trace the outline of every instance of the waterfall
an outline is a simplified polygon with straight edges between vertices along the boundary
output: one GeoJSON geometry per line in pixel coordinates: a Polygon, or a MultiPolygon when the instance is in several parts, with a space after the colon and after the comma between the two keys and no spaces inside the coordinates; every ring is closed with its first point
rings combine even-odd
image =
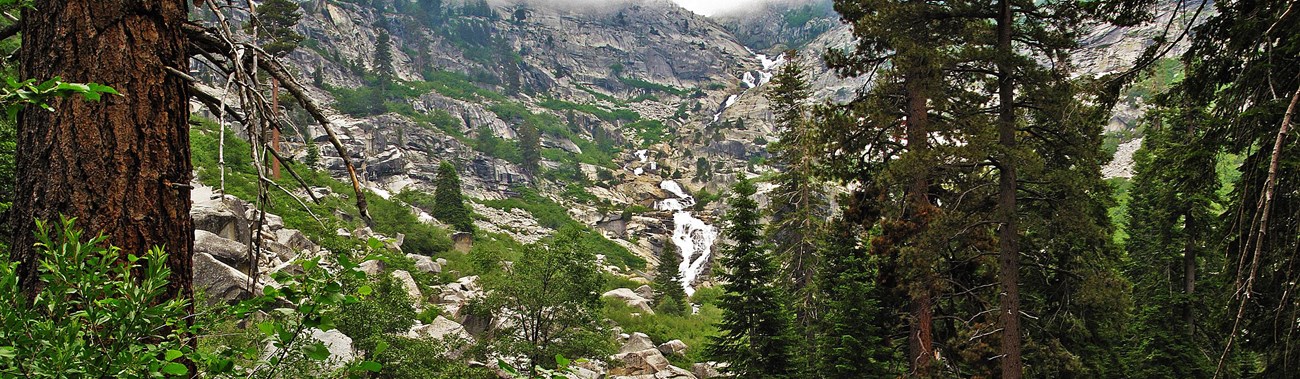
{"type": "Polygon", "coordinates": [[[669,180],[660,183],[660,188],[678,197],[674,199],[666,199],[656,203],[656,209],[675,212],[673,217],[674,229],[671,241],[677,247],[682,259],[679,269],[682,279],[682,284],[687,295],[692,295],[695,291],[693,284],[702,272],[712,257],[712,247],[718,236],[717,228],[704,222],[690,213],[688,209],[696,203],[693,197],[687,194],[677,182],[669,180]]]}

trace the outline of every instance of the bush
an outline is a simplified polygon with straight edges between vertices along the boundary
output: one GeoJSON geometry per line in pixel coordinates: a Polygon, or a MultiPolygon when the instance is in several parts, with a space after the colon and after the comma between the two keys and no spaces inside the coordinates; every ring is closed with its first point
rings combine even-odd
{"type": "Polygon", "coordinates": [[[72,219],[64,219],[52,227],[39,221],[37,243],[39,292],[30,300],[17,283],[17,264],[4,259],[0,261],[0,377],[141,377],[169,375],[184,376],[189,370],[177,360],[190,352],[184,334],[188,329],[188,301],[166,297],[167,280],[172,274],[166,265],[166,253],[159,248],[151,249],[142,256],[123,252],[107,243],[103,235],[87,239],[74,227],[72,219]]]}

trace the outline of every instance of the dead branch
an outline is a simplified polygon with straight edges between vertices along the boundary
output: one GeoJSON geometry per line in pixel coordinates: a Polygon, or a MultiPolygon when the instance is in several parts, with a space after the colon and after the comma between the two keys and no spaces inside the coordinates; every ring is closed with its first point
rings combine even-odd
{"type": "Polygon", "coordinates": [[[349,174],[356,197],[358,212],[368,226],[373,226],[374,222],[369,215],[365,194],[361,186],[356,168],[328,118],[324,109],[308,96],[307,91],[279,60],[252,44],[240,44],[219,37],[208,29],[196,24],[190,23],[184,26],[191,45],[192,51],[195,55],[214,54],[225,57],[231,66],[240,66],[243,62],[248,61],[280,82],[283,86],[324,129],[336,151],[343,160],[349,174]],[[237,51],[252,52],[246,57],[239,57],[237,51]]]}

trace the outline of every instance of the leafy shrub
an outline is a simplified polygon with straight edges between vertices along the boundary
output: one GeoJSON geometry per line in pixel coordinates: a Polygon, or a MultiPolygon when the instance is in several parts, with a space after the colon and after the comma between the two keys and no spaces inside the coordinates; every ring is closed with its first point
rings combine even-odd
{"type": "Polygon", "coordinates": [[[177,360],[190,352],[185,337],[189,303],[185,300],[166,297],[168,279],[172,274],[166,265],[166,253],[160,248],[151,249],[141,257],[107,245],[104,235],[86,239],[70,219],[63,219],[53,227],[38,221],[36,253],[40,260],[37,268],[38,292],[30,300],[17,283],[17,263],[0,260],[0,377],[113,377],[184,376],[190,371],[177,360]]]}

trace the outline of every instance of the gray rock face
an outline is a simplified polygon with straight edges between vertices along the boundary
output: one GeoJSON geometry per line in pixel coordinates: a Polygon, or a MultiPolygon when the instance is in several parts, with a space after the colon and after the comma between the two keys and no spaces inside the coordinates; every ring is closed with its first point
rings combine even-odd
{"type": "Polygon", "coordinates": [[[210,303],[233,302],[250,298],[255,292],[248,287],[251,283],[249,276],[221,262],[207,253],[196,252],[193,256],[193,284],[196,290],[202,291],[208,298],[210,303]]]}
{"type": "Polygon", "coordinates": [[[444,340],[452,338],[467,342],[473,342],[474,338],[470,335],[462,325],[439,315],[431,324],[414,326],[406,335],[411,338],[422,339],[444,340]]]}
{"type": "Polygon", "coordinates": [[[651,306],[651,301],[639,295],[630,289],[624,288],[614,289],[601,295],[602,298],[611,297],[624,301],[628,305],[638,309],[643,313],[648,314],[655,314],[651,306]]]}
{"type": "Polygon", "coordinates": [[[406,254],[406,257],[415,261],[415,268],[426,273],[437,274],[442,272],[442,265],[427,256],[415,254],[406,254]]]}
{"type": "Polygon", "coordinates": [[[230,266],[236,266],[247,265],[249,261],[248,246],[230,239],[223,238],[209,231],[200,229],[195,230],[194,253],[204,253],[230,266]]]}
{"type": "Polygon", "coordinates": [[[384,271],[386,266],[382,261],[374,260],[368,260],[363,262],[358,265],[357,270],[365,273],[369,276],[373,276],[378,275],[384,271]]]}
{"type": "Polygon", "coordinates": [[[624,338],[623,345],[620,349],[620,353],[627,353],[645,350],[655,348],[653,341],[645,333],[635,332],[624,338]]]}
{"type": "Polygon", "coordinates": [[[692,367],[692,372],[698,379],[709,379],[713,378],[724,377],[720,370],[723,366],[715,362],[702,362],[700,363],[695,363],[692,367]]]}
{"type": "Polygon", "coordinates": [[[655,296],[653,288],[648,285],[643,285],[638,287],[634,292],[638,295],[646,299],[653,299],[655,296]]]}
{"type": "Polygon", "coordinates": [[[679,340],[673,340],[662,344],[657,347],[659,351],[665,355],[684,355],[688,347],[683,341],[679,340]]]}
{"type": "Polygon", "coordinates": [[[417,305],[421,303],[423,299],[423,296],[417,284],[408,271],[400,270],[394,270],[391,274],[394,279],[400,284],[410,298],[417,305]]]}

